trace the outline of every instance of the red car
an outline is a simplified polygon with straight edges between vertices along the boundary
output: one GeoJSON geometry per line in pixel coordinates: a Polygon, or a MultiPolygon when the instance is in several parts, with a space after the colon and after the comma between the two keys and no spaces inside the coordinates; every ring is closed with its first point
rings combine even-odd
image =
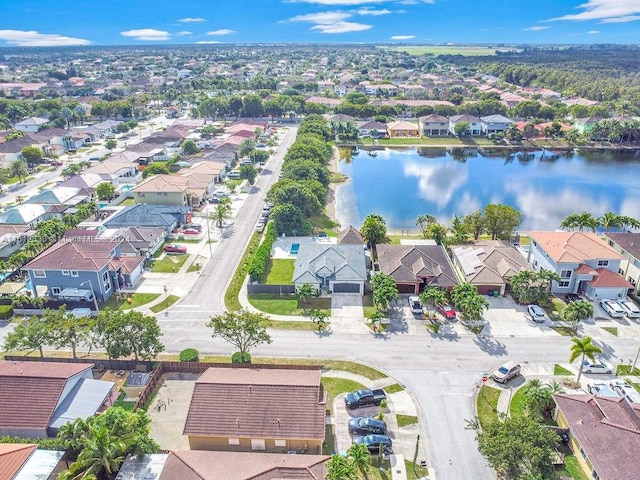
{"type": "Polygon", "coordinates": [[[451,306],[447,305],[442,305],[437,308],[437,311],[441,314],[447,319],[455,319],[457,314],[455,310],[451,306]]]}
{"type": "Polygon", "coordinates": [[[184,254],[187,252],[187,248],[185,246],[176,244],[168,244],[163,247],[164,252],[169,253],[180,254],[184,254]]]}
{"type": "Polygon", "coordinates": [[[193,228],[186,228],[182,230],[181,233],[186,234],[198,235],[201,232],[197,229],[193,228]]]}

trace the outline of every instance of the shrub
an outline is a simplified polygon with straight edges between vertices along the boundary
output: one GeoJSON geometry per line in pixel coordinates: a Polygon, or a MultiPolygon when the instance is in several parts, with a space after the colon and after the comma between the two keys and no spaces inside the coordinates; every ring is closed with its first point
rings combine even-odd
{"type": "Polygon", "coordinates": [[[265,273],[273,244],[277,237],[275,225],[273,222],[268,222],[264,240],[262,243],[257,249],[251,260],[248,271],[252,281],[256,281],[261,279],[265,273]]]}
{"type": "Polygon", "coordinates": [[[9,319],[14,316],[14,311],[13,306],[9,305],[0,305],[0,319],[9,319]]]}
{"type": "Polygon", "coordinates": [[[191,348],[187,348],[187,349],[182,350],[179,355],[179,358],[180,362],[198,362],[199,360],[199,352],[195,349],[191,348]]]}
{"type": "Polygon", "coordinates": [[[231,360],[233,364],[247,364],[251,363],[251,356],[249,353],[245,353],[244,356],[239,352],[235,352],[232,356],[231,360]]]}

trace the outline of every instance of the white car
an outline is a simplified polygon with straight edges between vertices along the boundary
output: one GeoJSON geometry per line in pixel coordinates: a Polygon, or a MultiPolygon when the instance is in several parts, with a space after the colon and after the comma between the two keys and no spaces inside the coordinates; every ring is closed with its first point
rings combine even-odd
{"type": "Polygon", "coordinates": [[[408,303],[411,309],[412,313],[418,315],[422,315],[423,313],[422,306],[419,297],[415,295],[411,295],[408,299],[408,303]]]}
{"type": "Polygon", "coordinates": [[[614,374],[614,368],[602,362],[592,362],[586,359],[583,364],[583,373],[590,374],[614,374]]]}
{"type": "Polygon", "coordinates": [[[625,314],[625,310],[615,301],[607,299],[601,299],[600,304],[601,308],[611,317],[616,318],[622,318],[625,314]]]}
{"type": "Polygon", "coordinates": [[[536,305],[527,305],[527,311],[533,321],[537,323],[544,323],[547,317],[544,310],[540,306],[536,305]]]}
{"type": "Polygon", "coordinates": [[[625,381],[621,380],[615,380],[610,383],[611,388],[625,398],[628,402],[633,403],[640,403],[640,393],[631,385],[625,381]]]}
{"type": "Polygon", "coordinates": [[[588,386],[588,391],[593,395],[599,396],[601,397],[618,398],[621,396],[618,392],[611,388],[603,382],[596,382],[588,386]]]}
{"type": "Polygon", "coordinates": [[[625,315],[629,318],[640,318],[640,310],[637,305],[633,302],[629,300],[622,300],[618,302],[619,306],[625,311],[625,315]]]}

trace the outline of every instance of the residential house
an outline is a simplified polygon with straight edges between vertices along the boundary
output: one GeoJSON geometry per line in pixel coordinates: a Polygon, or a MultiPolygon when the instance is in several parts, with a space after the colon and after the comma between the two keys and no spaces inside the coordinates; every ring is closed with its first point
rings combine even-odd
{"type": "Polygon", "coordinates": [[[635,292],[638,293],[640,285],[640,233],[624,232],[606,232],[605,236],[607,243],[611,247],[622,256],[618,272],[625,279],[633,286],[635,292]]]}
{"type": "Polygon", "coordinates": [[[449,118],[449,133],[453,135],[457,135],[455,128],[457,124],[464,123],[468,123],[468,128],[466,132],[462,134],[462,136],[466,135],[477,136],[481,135],[482,131],[481,126],[481,121],[479,118],[469,114],[465,114],[461,115],[454,115],[449,118]]]}
{"type": "Polygon", "coordinates": [[[120,239],[125,241],[122,245],[123,251],[135,255],[141,255],[148,259],[152,257],[162,246],[166,237],[166,232],[164,228],[156,227],[139,227],[134,226],[112,229],[101,230],[97,237],[101,239],[120,239]]]}
{"type": "Polygon", "coordinates": [[[526,100],[526,98],[520,95],[514,93],[508,92],[504,92],[500,94],[501,102],[506,106],[510,108],[517,106],[520,103],[526,100]]]}
{"type": "Polygon", "coordinates": [[[349,85],[345,83],[342,83],[334,86],[334,93],[340,97],[344,97],[349,91],[349,85]]]}
{"type": "Polygon", "coordinates": [[[41,139],[36,138],[33,133],[26,133],[24,136],[13,140],[0,143],[0,162],[7,164],[17,160],[22,159],[21,154],[23,148],[29,146],[33,146],[37,147],[43,151],[44,143],[41,139]]]}
{"type": "Polygon", "coordinates": [[[36,232],[27,225],[9,225],[0,223],[0,258],[6,259],[21,249],[26,243],[31,235],[32,235],[36,232]]]}
{"type": "Polygon", "coordinates": [[[94,307],[96,302],[101,303],[107,300],[113,293],[133,286],[142,278],[144,257],[131,253],[123,253],[124,246],[130,252],[135,252],[134,248],[124,244],[123,239],[103,240],[82,236],[73,238],[66,238],[56,243],[22,267],[29,274],[34,296],[46,296],[55,300],[84,301],[90,307],[94,307]]]}
{"type": "Polygon", "coordinates": [[[451,261],[441,245],[401,245],[379,244],[376,248],[378,256],[379,271],[392,276],[396,283],[400,293],[407,293],[418,294],[426,287],[438,287],[450,290],[458,283],[451,261]]]}
{"type": "Polygon", "coordinates": [[[51,478],[57,478],[57,472],[65,453],[64,451],[38,449],[38,445],[32,444],[8,443],[2,443],[0,446],[0,480],[43,480],[51,478]]]}
{"type": "Polygon", "coordinates": [[[601,480],[609,480],[636,479],[640,470],[640,461],[635,454],[640,447],[640,426],[639,405],[629,403],[623,397],[612,398],[600,396],[569,394],[555,394],[554,398],[556,405],[556,421],[558,426],[569,429],[569,438],[570,446],[580,466],[585,473],[585,477],[601,480]]]}
{"type": "Polygon", "coordinates": [[[0,361],[0,436],[13,436],[29,438],[40,438],[55,437],[60,427],[79,418],[85,419],[96,414],[111,404],[114,387],[113,383],[93,379],[92,370],[93,364],[82,363],[0,361]]]}
{"type": "Polygon", "coordinates": [[[138,170],[138,164],[124,156],[117,155],[106,159],[101,162],[95,164],[85,170],[83,174],[94,174],[99,176],[104,181],[111,183],[115,186],[124,183],[139,183],[142,178],[138,170]]]}
{"type": "Polygon", "coordinates": [[[331,457],[318,455],[298,455],[270,453],[187,450],[177,451],[173,450],[166,454],[154,454],[141,457],[129,456],[122,465],[116,480],[137,480],[151,475],[159,480],[275,480],[279,479],[304,480],[324,480],[326,473],[326,463],[331,457]]]}
{"type": "Polygon", "coordinates": [[[589,134],[594,125],[603,120],[605,118],[596,116],[588,117],[579,118],[575,119],[574,124],[574,128],[581,134],[589,134]]]}
{"type": "Polygon", "coordinates": [[[357,123],[358,133],[360,138],[365,138],[369,137],[374,138],[388,138],[387,126],[385,123],[374,121],[366,121],[357,123]]]}
{"type": "Polygon", "coordinates": [[[508,289],[510,280],[512,276],[526,270],[532,270],[525,257],[513,246],[506,242],[499,240],[487,240],[485,241],[475,241],[471,246],[451,246],[453,264],[460,276],[466,282],[476,286],[481,294],[487,294],[491,291],[498,291],[503,296],[508,289]]]}
{"type": "Polygon", "coordinates": [[[387,130],[391,138],[405,137],[418,138],[421,136],[419,127],[415,124],[410,122],[404,121],[395,121],[387,124],[387,130]]]}
{"type": "Polygon", "coordinates": [[[61,215],[49,205],[31,204],[14,205],[0,214],[0,224],[19,225],[25,225],[29,227],[29,229],[34,229],[39,222],[53,218],[61,218],[61,215]]]}
{"type": "Polygon", "coordinates": [[[190,218],[190,208],[185,206],[158,205],[144,204],[138,204],[125,207],[105,220],[104,225],[107,228],[132,227],[159,227],[164,229],[168,235],[181,224],[188,222],[187,218],[190,218]]]}
{"type": "Polygon", "coordinates": [[[339,232],[337,239],[337,244],[343,244],[358,245],[362,246],[365,243],[362,236],[358,230],[354,227],[350,225],[350,226],[343,230],[339,232]]]}
{"type": "Polygon", "coordinates": [[[201,172],[207,169],[207,162],[202,163],[198,175],[171,175],[163,174],[153,175],[144,180],[131,190],[136,204],[146,204],[167,205],[188,206],[194,208],[200,208],[206,201],[207,196],[215,189],[215,183],[220,174],[205,174],[201,172]]]}
{"type": "Polygon", "coordinates": [[[124,122],[115,120],[108,119],[90,126],[92,133],[98,137],[103,138],[107,136],[114,135],[117,133],[117,126],[124,122]]]}
{"type": "Polygon", "coordinates": [[[367,280],[367,271],[363,245],[357,245],[341,244],[337,245],[329,244],[301,244],[296,258],[292,281],[298,288],[307,283],[318,289],[326,289],[334,293],[355,293],[364,294],[364,287],[367,280]]]}
{"type": "Polygon", "coordinates": [[[441,136],[449,134],[449,119],[441,115],[435,114],[424,116],[419,118],[419,124],[420,130],[424,135],[429,136],[441,136]]]}
{"type": "Polygon", "coordinates": [[[191,450],[218,450],[240,452],[288,453],[293,452],[315,455],[320,454],[325,435],[326,394],[321,386],[321,369],[247,368],[209,368],[196,381],[183,432],[188,437],[191,450]]]}
{"type": "Polygon", "coordinates": [[[584,292],[588,299],[593,300],[605,298],[625,298],[628,290],[634,287],[622,277],[618,273],[623,256],[611,246],[601,240],[599,236],[593,233],[555,231],[557,232],[530,232],[531,241],[528,260],[535,270],[544,269],[556,272],[560,277],[560,282],[552,282],[551,292],[557,294],[584,292]]]}
{"type": "Polygon", "coordinates": [[[221,162],[225,164],[226,169],[231,169],[233,162],[238,159],[239,146],[229,143],[222,143],[224,144],[217,145],[211,150],[204,150],[202,153],[202,160],[207,161],[221,162]]]}
{"type": "Polygon", "coordinates": [[[14,129],[26,132],[34,133],[39,131],[43,126],[49,122],[48,118],[35,117],[31,117],[14,124],[14,129]]]}
{"type": "Polygon", "coordinates": [[[326,97],[316,96],[308,96],[305,101],[307,103],[314,103],[318,104],[325,105],[330,108],[333,108],[340,105],[341,101],[339,99],[326,97]]]}
{"type": "Polygon", "coordinates": [[[94,200],[94,189],[90,188],[81,188],[57,185],[54,187],[45,189],[27,200],[25,204],[60,205],[69,207],[90,202],[94,200]]]}
{"type": "Polygon", "coordinates": [[[496,114],[497,115],[492,115],[480,117],[481,123],[481,133],[486,135],[498,133],[504,133],[514,121],[502,115],[496,114]]]}

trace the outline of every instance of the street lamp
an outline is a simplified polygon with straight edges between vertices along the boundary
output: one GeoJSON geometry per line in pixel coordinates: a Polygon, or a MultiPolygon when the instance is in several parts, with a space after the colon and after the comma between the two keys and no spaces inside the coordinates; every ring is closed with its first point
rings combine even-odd
{"type": "Polygon", "coordinates": [[[84,281],[86,282],[82,282],[79,287],[81,288],[83,285],[88,284],[89,284],[93,298],[96,314],[97,315],[99,311],[99,309],[96,296],[91,281],[84,281]]]}
{"type": "Polygon", "coordinates": [[[165,286],[164,284],[163,289],[165,296],[165,301],[166,307],[165,312],[165,316],[168,316],[168,289],[166,285],[165,286]]]}

